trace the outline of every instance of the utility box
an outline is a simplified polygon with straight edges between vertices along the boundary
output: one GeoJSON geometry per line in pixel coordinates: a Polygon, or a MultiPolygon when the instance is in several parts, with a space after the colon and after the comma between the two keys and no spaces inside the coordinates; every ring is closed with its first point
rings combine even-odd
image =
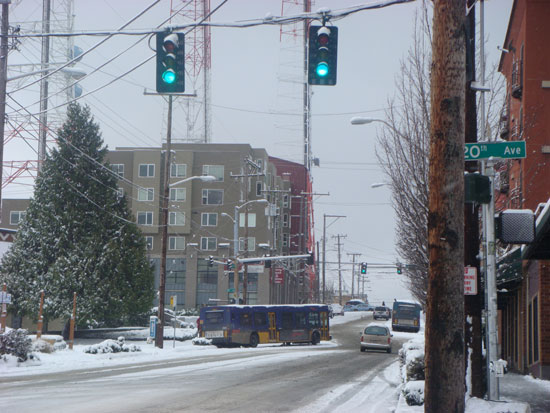
{"type": "Polygon", "coordinates": [[[465,199],[465,203],[469,203],[488,204],[491,200],[491,186],[489,177],[476,173],[469,173],[464,175],[464,183],[465,199]]]}

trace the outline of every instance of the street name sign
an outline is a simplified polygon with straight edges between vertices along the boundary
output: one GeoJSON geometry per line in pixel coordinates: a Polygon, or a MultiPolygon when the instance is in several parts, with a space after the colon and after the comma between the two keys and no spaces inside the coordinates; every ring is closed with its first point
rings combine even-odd
{"type": "Polygon", "coordinates": [[[511,141],[509,142],[488,142],[466,143],[464,151],[465,161],[474,161],[491,158],[515,159],[526,158],[526,146],[525,141],[511,141]]]}
{"type": "Polygon", "coordinates": [[[11,304],[11,294],[9,294],[3,291],[0,291],[0,303],[5,304],[11,304]]]}

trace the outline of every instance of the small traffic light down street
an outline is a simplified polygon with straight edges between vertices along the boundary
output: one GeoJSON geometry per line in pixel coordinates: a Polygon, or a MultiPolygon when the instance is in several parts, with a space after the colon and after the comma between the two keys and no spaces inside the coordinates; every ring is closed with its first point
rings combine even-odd
{"type": "Polygon", "coordinates": [[[175,33],[165,32],[165,33],[156,33],[156,89],[158,93],[183,93],[185,89],[185,37],[183,33],[175,33]]]}
{"type": "Polygon", "coordinates": [[[308,62],[308,83],[311,85],[326,85],[331,86],[336,85],[337,77],[337,60],[338,38],[338,28],[334,26],[325,26],[311,25],[309,29],[309,44],[308,49],[309,53],[308,62]]]}

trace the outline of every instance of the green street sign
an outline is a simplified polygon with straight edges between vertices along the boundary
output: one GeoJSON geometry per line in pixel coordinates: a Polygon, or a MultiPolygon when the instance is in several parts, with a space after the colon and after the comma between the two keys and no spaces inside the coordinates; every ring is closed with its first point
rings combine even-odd
{"type": "Polygon", "coordinates": [[[233,288],[228,288],[227,291],[229,293],[234,293],[235,291],[235,289],[233,288]]]}
{"type": "Polygon", "coordinates": [[[526,146],[525,141],[512,141],[510,142],[495,142],[473,143],[466,143],[464,151],[465,161],[474,161],[491,158],[515,159],[522,158],[526,158],[526,146]]]}

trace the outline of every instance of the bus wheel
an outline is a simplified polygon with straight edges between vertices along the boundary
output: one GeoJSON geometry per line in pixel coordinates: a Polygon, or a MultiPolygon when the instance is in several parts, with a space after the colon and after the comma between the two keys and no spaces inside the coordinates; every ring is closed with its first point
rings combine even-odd
{"type": "Polygon", "coordinates": [[[312,335],[311,341],[312,345],[316,345],[320,343],[320,336],[318,332],[314,332],[312,335]]]}
{"type": "Polygon", "coordinates": [[[256,333],[252,333],[250,337],[249,346],[254,348],[257,347],[257,346],[259,342],[259,338],[257,334],[256,333]]]}

